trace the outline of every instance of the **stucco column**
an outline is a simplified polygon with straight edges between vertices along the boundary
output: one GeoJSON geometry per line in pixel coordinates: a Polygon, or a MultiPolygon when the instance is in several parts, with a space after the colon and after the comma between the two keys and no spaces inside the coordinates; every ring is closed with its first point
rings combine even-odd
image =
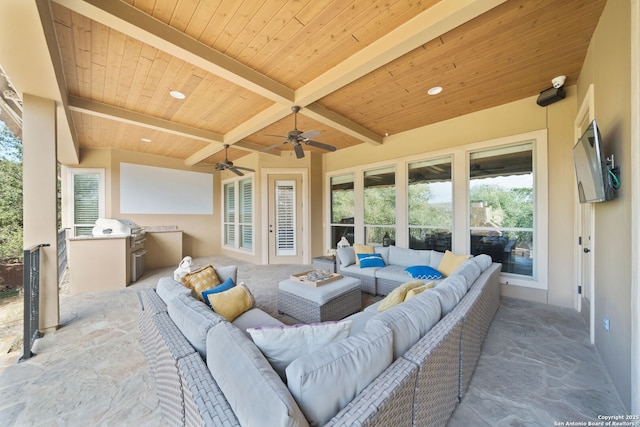
{"type": "Polygon", "coordinates": [[[47,244],[51,245],[40,250],[40,308],[39,327],[42,332],[54,330],[59,326],[59,295],[58,291],[56,189],[57,176],[56,171],[56,106],[54,101],[23,93],[23,198],[24,248],[39,244],[47,244]]]}

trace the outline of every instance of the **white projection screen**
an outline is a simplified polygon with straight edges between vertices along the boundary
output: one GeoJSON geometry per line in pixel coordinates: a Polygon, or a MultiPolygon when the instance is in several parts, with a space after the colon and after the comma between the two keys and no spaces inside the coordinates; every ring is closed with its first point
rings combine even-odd
{"type": "Polygon", "coordinates": [[[120,210],[122,214],[213,214],[213,178],[211,174],[156,167],[122,163],[120,163],[120,210]]]}

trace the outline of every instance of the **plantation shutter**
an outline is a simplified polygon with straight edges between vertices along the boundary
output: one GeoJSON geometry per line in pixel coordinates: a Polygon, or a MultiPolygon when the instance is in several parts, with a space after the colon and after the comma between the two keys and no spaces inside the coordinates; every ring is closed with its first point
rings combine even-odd
{"type": "Polygon", "coordinates": [[[240,195],[239,200],[239,208],[240,238],[241,238],[240,247],[247,249],[252,249],[253,245],[253,229],[252,225],[253,219],[252,179],[248,179],[246,180],[240,181],[239,186],[240,195]]]}
{"type": "Polygon", "coordinates": [[[235,186],[234,182],[229,184],[225,184],[224,189],[225,204],[224,217],[224,231],[225,235],[224,237],[225,245],[234,246],[236,241],[235,222],[235,186]]]}
{"type": "Polygon", "coordinates": [[[95,222],[100,217],[100,175],[97,173],[77,173],[73,175],[74,201],[73,207],[75,235],[90,235],[95,222]]]}
{"type": "Polygon", "coordinates": [[[296,255],[296,240],[295,231],[296,227],[295,218],[295,181],[277,181],[275,184],[275,196],[276,208],[275,206],[277,240],[276,243],[276,251],[277,255],[296,255]]]}

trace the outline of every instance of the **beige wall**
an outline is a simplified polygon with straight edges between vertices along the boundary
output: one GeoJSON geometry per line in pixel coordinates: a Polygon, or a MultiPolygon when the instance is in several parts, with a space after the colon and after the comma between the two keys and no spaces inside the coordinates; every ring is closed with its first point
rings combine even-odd
{"type": "MultiPolygon", "coordinates": [[[[139,153],[97,149],[93,150],[82,149],[79,168],[105,168],[105,217],[130,219],[140,226],[176,226],[183,231],[183,254],[198,257],[219,253],[220,229],[219,203],[221,199],[218,195],[219,187],[217,175],[212,175],[214,182],[214,215],[137,214],[121,213],[120,208],[120,162],[175,169],[186,170],[201,172],[212,172],[213,167],[185,167],[184,161],[175,159],[139,153]]],[[[71,219],[63,218],[64,225],[68,224],[71,219]]]]}
{"type": "Polygon", "coordinates": [[[383,145],[376,147],[363,145],[325,155],[325,171],[330,172],[360,165],[445,150],[450,147],[459,146],[540,130],[547,129],[548,144],[549,206],[549,253],[540,256],[548,256],[549,268],[547,291],[513,286],[503,287],[503,293],[511,296],[544,302],[565,307],[575,308],[575,286],[573,233],[574,227],[574,195],[575,179],[573,171],[572,148],[574,144],[573,125],[577,109],[576,87],[568,87],[566,99],[544,108],[537,106],[535,96],[454,119],[424,127],[386,138],[383,145]]]}
{"type": "Polygon", "coordinates": [[[630,183],[631,169],[631,145],[630,50],[630,1],[608,1],[592,39],[578,83],[578,95],[581,100],[591,83],[594,87],[595,106],[594,111],[604,142],[604,151],[606,155],[613,153],[621,171],[621,187],[615,200],[595,205],[595,246],[593,251],[595,267],[594,317],[595,321],[595,344],[627,408],[631,407],[631,390],[630,377],[631,355],[631,310],[638,307],[631,307],[631,187],[630,183]],[[610,318],[610,333],[606,332],[601,325],[605,315],[610,318]]]}

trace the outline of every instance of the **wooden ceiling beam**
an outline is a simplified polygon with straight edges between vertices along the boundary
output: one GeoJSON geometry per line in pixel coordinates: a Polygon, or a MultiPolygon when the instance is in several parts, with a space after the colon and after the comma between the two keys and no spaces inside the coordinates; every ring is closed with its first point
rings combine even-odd
{"type": "Polygon", "coordinates": [[[381,145],[383,142],[383,137],[372,131],[348,119],[341,115],[329,110],[317,103],[312,103],[301,109],[300,113],[304,115],[327,125],[346,134],[354,137],[372,145],[381,145]]]}
{"type": "Polygon", "coordinates": [[[235,84],[274,101],[291,105],[294,98],[294,91],[228,56],[209,47],[178,30],[157,20],[126,3],[121,1],[87,0],[53,0],[59,4],[73,11],[172,55],[184,61],[192,64],[235,84]]]}
{"type": "Polygon", "coordinates": [[[72,111],[105,118],[138,126],[156,130],[206,142],[216,145],[219,150],[223,148],[224,140],[223,135],[167,120],[154,117],[109,105],[75,96],[69,95],[68,97],[69,109],[72,111]]]}
{"type": "MultiPolygon", "coordinates": [[[[224,143],[235,146],[240,141],[244,138],[264,128],[281,119],[291,113],[291,108],[276,103],[224,135],[224,143]]],[[[209,146],[200,150],[185,160],[186,165],[193,166],[214,154],[221,149],[215,146],[209,146]]]]}

